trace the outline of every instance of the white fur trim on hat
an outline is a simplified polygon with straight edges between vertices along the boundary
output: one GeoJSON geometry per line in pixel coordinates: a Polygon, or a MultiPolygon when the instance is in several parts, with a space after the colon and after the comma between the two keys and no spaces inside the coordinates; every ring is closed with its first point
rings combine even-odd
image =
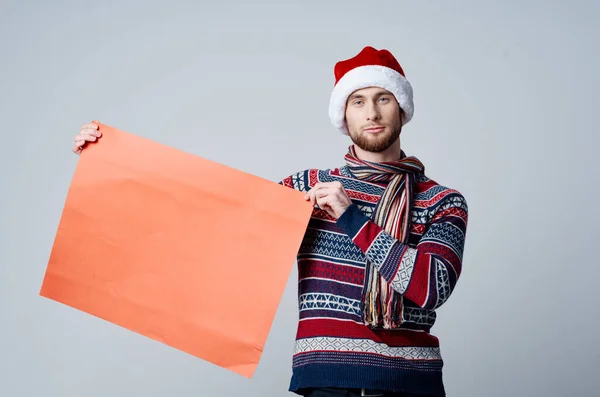
{"type": "Polygon", "coordinates": [[[338,82],[335,86],[331,95],[329,107],[329,117],[335,128],[339,130],[343,135],[348,135],[345,119],[346,106],[348,97],[356,90],[369,87],[379,87],[390,91],[395,97],[404,113],[402,124],[404,125],[412,119],[414,112],[413,93],[412,86],[404,76],[398,72],[388,67],[376,65],[368,65],[355,68],[346,73],[338,82]]]}

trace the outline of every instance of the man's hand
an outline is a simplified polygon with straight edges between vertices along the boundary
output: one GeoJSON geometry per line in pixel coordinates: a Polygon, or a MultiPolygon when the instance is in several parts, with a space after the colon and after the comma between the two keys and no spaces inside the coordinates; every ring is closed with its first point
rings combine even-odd
{"type": "Polygon", "coordinates": [[[310,190],[306,194],[305,199],[310,200],[313,205],[317,204],[322,209],[326,211],[326,212],[337,220],[352,203],[345,190],[340,182],[327,182],[325,183],[318,183],[310,190]]]}
{"type": "Polygon", "coordinates": [[[74,141],[72,148],[73,153],[80,155],[83,149],[87,142],[94,142],[98,140],[102,135],[99,130],[98,121],[93,121],[92,123],[81,125],[79,133],[75,136],[74,141]]]}

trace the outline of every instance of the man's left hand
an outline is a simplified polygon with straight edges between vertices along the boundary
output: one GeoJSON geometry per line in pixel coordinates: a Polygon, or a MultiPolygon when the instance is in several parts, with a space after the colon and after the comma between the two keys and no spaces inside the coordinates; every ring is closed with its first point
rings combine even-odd
{"type": "Polygon", "coordinates": [[[341,182],[324,182],[322,183],[318,183],[310,190],[306,194],[305,199],[310,200],[313,205],[317,204],[321,209],[325,210],[328,214],[336,219],[338,219],[352,203],[341,182]]]}

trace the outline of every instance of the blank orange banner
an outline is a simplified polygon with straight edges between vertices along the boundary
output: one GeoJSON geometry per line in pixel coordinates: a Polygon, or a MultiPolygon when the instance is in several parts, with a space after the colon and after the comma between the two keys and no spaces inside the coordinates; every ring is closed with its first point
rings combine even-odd
{"type": "Polygon", "coordinates": [[[100,123],[101,138],[84,149],[78,162],[69,190],[42,285],[40,295],[88,313],[250,378],[255,371],[313,209],[303,194],[278,184],[111,127],[100,123]]]}

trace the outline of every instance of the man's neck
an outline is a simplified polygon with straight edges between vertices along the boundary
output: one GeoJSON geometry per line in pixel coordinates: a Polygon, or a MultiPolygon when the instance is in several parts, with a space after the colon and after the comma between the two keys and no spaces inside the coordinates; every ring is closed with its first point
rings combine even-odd
{"type": "Polygon", "coordinates": [[[376,163],[383,162],[391,162],[399,160],[401,156],[400,138],[397,141],[384,151],[380,152],[372,152],[366,151],[362,149],[356,145],[354,145],[357,157],[362,160],[376,163]]]}

